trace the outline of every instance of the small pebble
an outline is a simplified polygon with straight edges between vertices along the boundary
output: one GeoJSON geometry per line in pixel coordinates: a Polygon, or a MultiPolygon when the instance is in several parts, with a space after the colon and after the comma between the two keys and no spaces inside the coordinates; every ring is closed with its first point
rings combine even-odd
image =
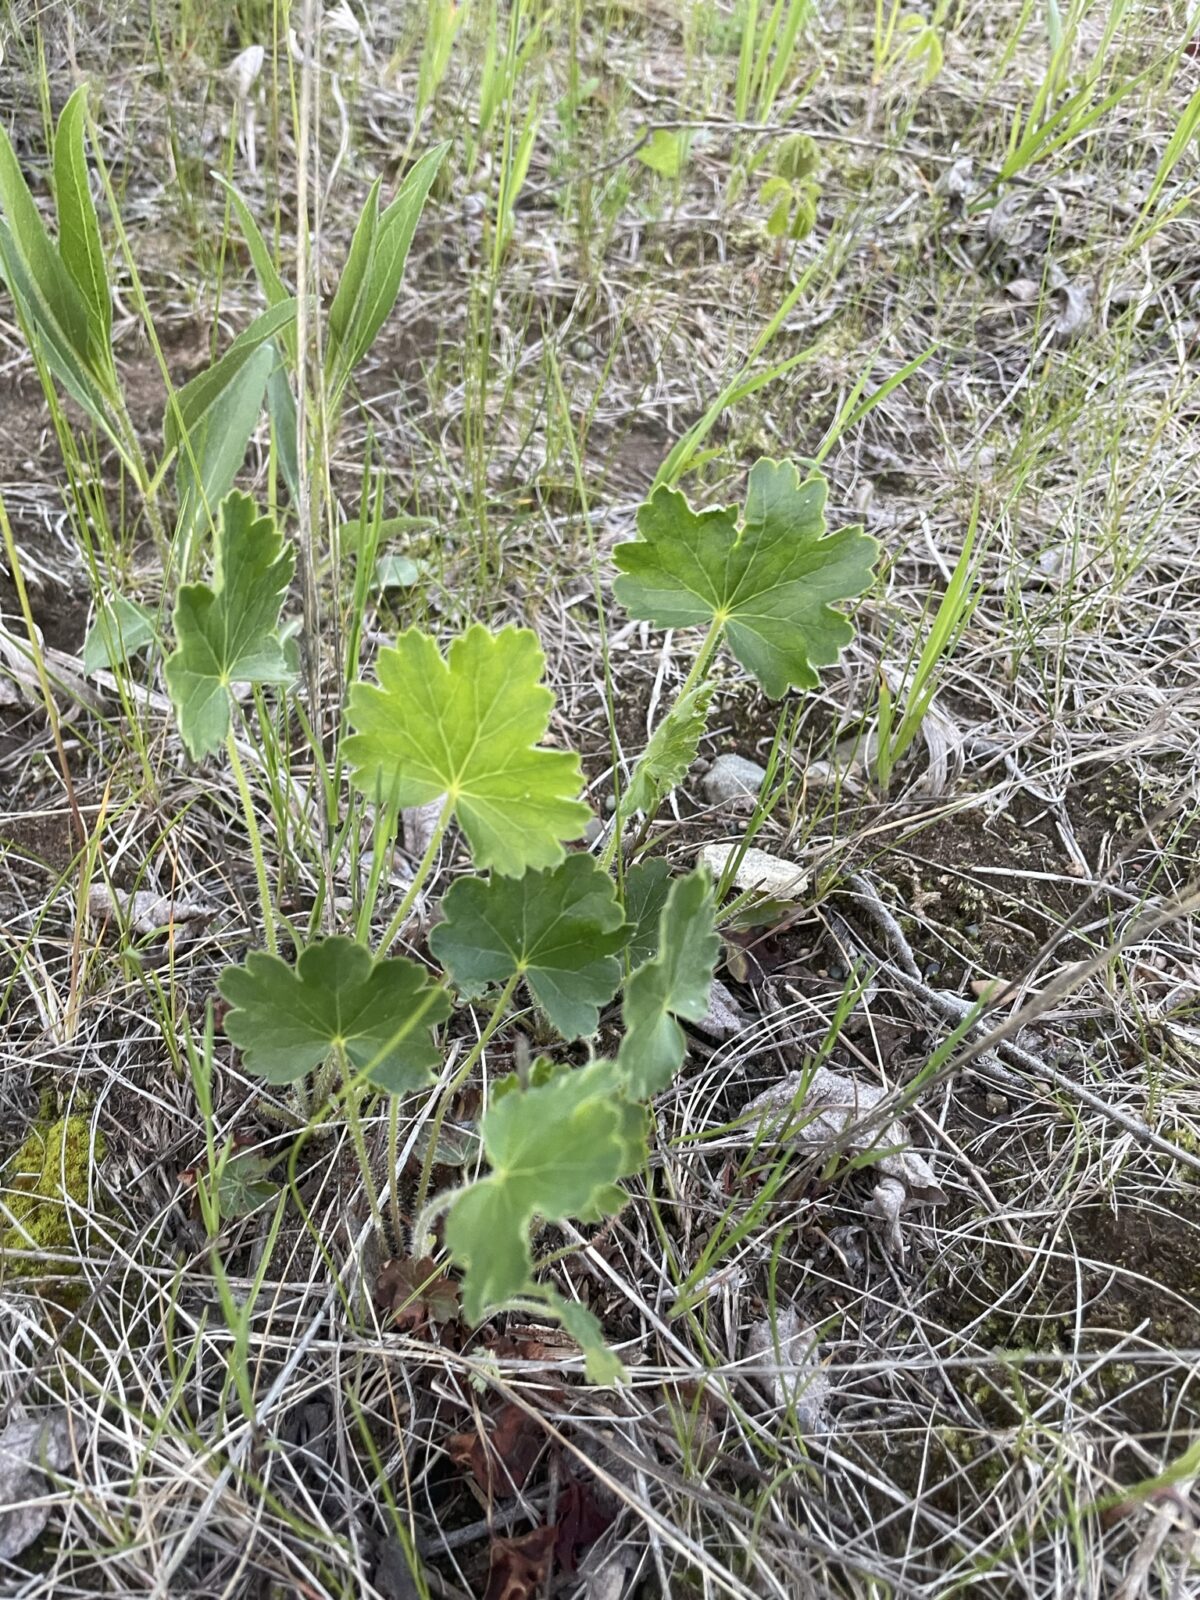
{"type": "Polygon", "coordinates": [[[765,768],[737,754],[727,753],[716,758],[702,780],[703,793],[710,804],[716,806],[744,803],[755,799],[766,776],[765,768]]]}

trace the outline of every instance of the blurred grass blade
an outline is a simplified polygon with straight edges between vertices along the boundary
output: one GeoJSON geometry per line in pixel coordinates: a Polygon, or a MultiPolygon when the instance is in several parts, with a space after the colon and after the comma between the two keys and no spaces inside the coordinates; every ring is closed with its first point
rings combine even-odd
{"type": "Polygon", "coordinates": [[[256,220],[236,187],[220,173],[213,174],[226,191],[234,208],[260,285],[271,308],[289,299],[289,292],[276,266],[270,249],[256,220]]]}
{"type": "Polygon", "coordinates": [[[815,464],[820,465],[838,440],[861,423],[870,412],[913,375],[935,352],[938,347],[935,343],[910,361],[889,377],[865,399],[861,398],[870,374],[872,363],[867,362],[813,457],[815,464]]]}
{"type": "Polygon", "coordinates": [[[1145,201],[1141,210],[1131,243],[1139,246],[1148,236],[1146,224],[1158,201],[1164,187],[1187,150],[1200,133],[1200,89],[1197,89],[1190,99],[1160,161],[1145,201]]]}
{"type": "Polygon", "coordinates": [[[981,582],[974,581],[977,570],[974,554],[981,500],[977,492],[961,552],[938,608],[910,679],[899,686],[897,697],[903,696],[900,724],[895,727],[895,698],[881,668],[879,679],[877,772],[882,787],[886,790],[892,770],[902,759],[918,735],[944,671],[945,664],[962,635],[982,596],[981,582]]]}
{"type": "Polygon", "coordinates": [[[696,424],[677,441],[661,465],[651,486],[650,493],[662,486],[674,486],[700,450],[712,429],[726,409],[815,355],[820,347],[814,345],[794,354],[764,372],[755,373],[755,365],[809,286],[819,266],[819,259],[802,273],[759,336],[738,373],[720,392],[696,424]]]}

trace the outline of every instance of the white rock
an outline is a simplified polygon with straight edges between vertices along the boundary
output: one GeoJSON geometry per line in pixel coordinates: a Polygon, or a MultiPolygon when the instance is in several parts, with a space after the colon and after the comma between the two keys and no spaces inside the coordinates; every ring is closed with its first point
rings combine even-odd
{"type": "Polygon", "coordinates": [[[793,1072],[760,1095],[745,1108],[744,1117],[762,1122],[785,1114],[796,1103],[789,1123],[779,1129],[780,1140],[804,1149],[820,1150],[841,1139],[848,1155],[873,1150],[885,1151],[871,1164],[876,1183],[867,1211],[884,1223],[885,1242],[897,1255],[905,1253],[899,1223],[901,1211],[915,1203],[943,1204],[947,1200],[926,1158],[912,1148],[904,1124],[896,1119],[879,1131],[873,1127],[857,1139],[854,1133],[855,1124],[866,1119],[884,1097],[884,1090],[819,1066],[808,1072],[793,1072]]]}
{"type": "MultiPolygon", "coordinates": [[[[806,891],[811,875],[801,868],[765,851],[752,847],[745,850],[734,874],[733,885],[740,892],[754,891],[765,898],[784,901],[795,901],[806,891]]],[[[698,855],[699,862],[706,867],[716,880],[722,876],[729,861],[741,848],[737,840],[704,845],[698,855]]]]}
{"type": "Polygon", "coordinates": [[[755,762],[734,753],[727,753],[716,758],[702,780],[702,790],[710,805],[747,807],[753,804],[766,777],[766,770],[755,762]]]}
{"type": "Polygon", "coordinates": [[[829,1381],[818,1355],[818,1335],[813,1328],[802,1321],[792,1306],[778,1309],[773,1326],[767,1318],[751,1325],[745,1345],[746,1364],[750,1370],[758,1369],[758,1380],[781,1408],[792,1408],[802,1432],[809,1434],[828,1431],[829,1421],[827,1406],[830,1389],[829,1381]]]}
{"type": "Polygon", "coordinates": [[[71,1461],[71,1425],[66,1411],[40,1412],[32,1418],[11,1421],[0,1435],[0,1559],[10,1563],[40,1536],[50,1516],[51,1501],[42,1467],[63,1473],[71,1461]]]}

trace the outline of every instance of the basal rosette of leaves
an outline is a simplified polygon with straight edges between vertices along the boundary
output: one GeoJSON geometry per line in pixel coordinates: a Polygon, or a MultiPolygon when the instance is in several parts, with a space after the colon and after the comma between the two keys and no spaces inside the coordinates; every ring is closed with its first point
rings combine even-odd
{"type": "MultiPolygon", "coordinates": [[[[708,627],[691,673],[633,769],[607,845],[596,855],[568,848],[587,822],[579,755],[548,743],[555,705],[539,643],[527,628],[471,625],[443,645],[418,627],[404,630],[349,693],[341,745],[351,782],[386,830],[402,807],[438,804],[438,823],[399,913],[376,949],[364,932],[294,940],[292,954],[254,950],[220,976],[226,1031],[247,1070],[278,1086],[307,1086],[299,1107],[315,1113],[312,1094],[342,1096],[349,1117],[365,1097],[428,1093],[453,1037],[472,1042],[454,1080],[463,1082],[521,1004],[533,1007],[546,1058],[493,1084],[477,1128],[485,1166],[464,1185],[430,1197],[426,1188],[446,1097],[441,1100],[418,1193],[413,1245],[422,1256],[441,1242],[462,1273],[462,1309],[471,1320],[532,1305],[560,1319],[582,1346],[596,1382],[620,1373],[590,1312],[562,1298],[537,1272],[543,1232],[561,1222],[594,1222],[625,1203],[624,1182],[642,1171],[650,1125],[645,1104],[669,1085],[686,1057],[685,1025],[704,1017],[720,947],[714,889],[703,870],[680,875],[662,858],[628,862],[617,884],[609,865],[632,811],[651,817],[689,769],[707,724],[712,687],[707,670],[722,640],[769,695],[812,686],[853,635],[837,604],[859,596],[871,580],[877,546],[858,529],[826,530],[824,479],[781,462],[761,461],[751,470],[745,505],[696,510],[676,490],[659,489],[639,513],[638,538],[617,548],[617,595],[631,613],[664,628],[708,627]],[[437,871],[443,840],[466,854],[473,869],[450,884],[425,944],[400,957],[388,952],[406,912],[437,871]],[[574,1066],[546,1043],[555,1035],[563,1042],[601,1038],[604,1058],[574,1066]],[[468,1007],[487,1017],[462,1028],[468,1007]]],[[[245,496],[229,494],[218,514],[211,582],[181,588],[166,676],[189,753],[200,759],[228,743],[235,685],[273,684],[286,696],[292,676],[281,620],[293,563],[291,546],[245,496]]]]}

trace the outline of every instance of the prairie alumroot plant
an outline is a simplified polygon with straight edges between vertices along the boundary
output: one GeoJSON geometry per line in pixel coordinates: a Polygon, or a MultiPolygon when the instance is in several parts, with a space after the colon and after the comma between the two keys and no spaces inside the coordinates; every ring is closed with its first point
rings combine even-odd
{"type": "MultiPolygon", "coordinates": [[[[620,1181],[641,1171],[646,1158],[649,1099],[669,1085],[685,1058],[683,1023],[704,1016],[718,951],[714,889],[702,871],[674,877],[661,859],[636,862],[615,882],[608,869],[634,811],[653,814],[690,766],[707,721],[710,664],[723,641],[770,697],[812,686],[853,635],[834,603],[860,595],[871,581],[877,546],[857,528],[826,532],[824,479],[763,459],[751,471],[745,506],[694,510],[679,491],[660,487],[640,511],[637,538],[617,548],[617,595],[631,614],[665,628],[707,627],[691,671],[635,769],[601,857],[566,850],[588,820],[578,754],[543,746],[555,700],[543,681],[544,655],[530,630],[472,624],[443,650],[430,634],[411,627],[377,657],[374,681],[351,686],[340,744],[353,784],[376,810],[376,851],[390,849],[401,809],[438,803],[437,819],[411,884],[381,937],[370,940],[371,906],[359,932],[295,941],[294,959],[258,949],[220,977],[227,1031],[249,1071],[277,1085],[312,1085],[301,1106],[311,1119],[329,1115],[334,1094],[352,1125],[373,1207],[382,1216],[357,1118],[367,1098],[429,1094],[447,1049],[435,1036],[459,1003],[488,1007],[474,1043],[443,1092],[426,1143],[411,1232],[414,1255],[434,1247],[439,1223],[449,1258],[463,1270],[463,1312],[474,1322],[507,1307],[557,1316],[583,1349],[596,1382],[621,1374],[592,1314],[536,1277],[533,1244],[538,1222],[596,1221],[623,1205],[620,1181]],[[511,1015],[521,986],[563,1046],[596,1036],[605,1010],[623,990],[611,1054],[577,1067],[555,1050],[492,1085],[477,1133],[488,1167],[469,1183],[429,1195],[444,1111],[511,1015]],[[388,952],[433,876],[441,844],[453,825],[475,869],[448,888],[428,943],[429,963],[388,952]]],[[[279,625],[291,559],[272,521],[235,493],[220,510],[212,584],[181,589],[167,679],[185,743],[193,754],[236,748],[229,735],[229,685],[282,680],[289,670],[279,625]]],[[[256,846],[266,928],[275,928],[260,845],[256,846]]],[[[393,1149],[386,1181],[398,1180],[393,1149]]]]}

